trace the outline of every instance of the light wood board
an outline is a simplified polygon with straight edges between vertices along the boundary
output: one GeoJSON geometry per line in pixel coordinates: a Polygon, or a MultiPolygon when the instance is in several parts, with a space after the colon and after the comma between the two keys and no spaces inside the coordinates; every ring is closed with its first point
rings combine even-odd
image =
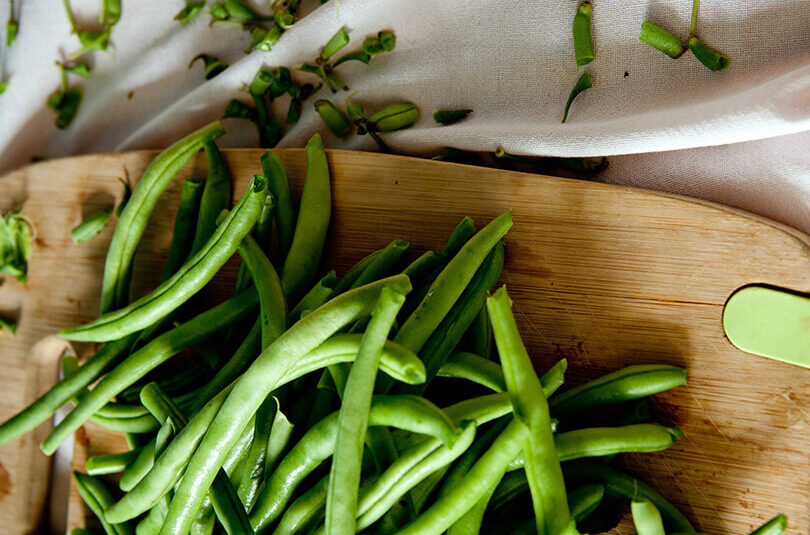
{"type": "MultiPolygon", "coordinates": [[[[461,216],[470,215],[479,227],[504,210],[513,209],[514,226],[507,237],[507,264],[501,281],[508,285],[527,346],[539,370],[564,357],[569,360],[569,384],[575,384],[631,363],[664,362],[687,367],[690,375],[689,386],[656,397],[656,409],[665,421],[681,426],[686,436],[664,453],[627,456],[629,467],[682,509],[701,531],[718,534],[743,534],[781,510],[790,517],[790,533],[807,534],[810,526],[810,371],[743,353],[726,341],[720,321],[724,302],[734,290],[749,283],[766,283],[801,291],[810,291],[810,250],[808,237],[777,224],[708,203],[614,186],[377,154],[329,151],[333,177],[333,221],[327,261],[341,270],[396,237],[410,240],[415,254],[440,247],[461,216]]],[[[68,232],[86,214],[120,199],[120,176],[136,180],[155,154],[147,151],[71,158],[32,165],[0,179],[0,210],[22,205],[38,229],[26,288],[7,278],[0,288],[0,314],[21,312],[18,336],[0,335],[0,418],[4,420],[33,399],[48,382],[30,352],[35,342],[62,329],[91,319],[97,314],[102,266],[113,225],[85,244],[73,245],[68,232]]],[[[36,446],[46,429],[0,448],[0,520],[7,534],[29,533],[41,514],[48,465],[36,446]]],[[[177,179],[160,201],[137,255],[133,291],[140,296],[156,283],[167,250],[181,183],[177,179]]],[[[224,152],[239,195],[253,174],[260,173],[259,150],[232,150],[224,152]]],[[[124,443],[87,425],[77,443],[77,460],[87,453],[121,449],[124,443]]],[[[302,150],[279,150],[298,192],[306,169],[302,150]]],[[[206,160],[200,153],[179,175],[205,178],[206,160]]],[[[43,360],[49,381],[56,376],[52,357],[43,360]]],[[[71,525],[83,523],[83,512],[73,507],[71,525]]],[[[76,351],[84,355],[92,348],[79,346],[76,351]]]]}

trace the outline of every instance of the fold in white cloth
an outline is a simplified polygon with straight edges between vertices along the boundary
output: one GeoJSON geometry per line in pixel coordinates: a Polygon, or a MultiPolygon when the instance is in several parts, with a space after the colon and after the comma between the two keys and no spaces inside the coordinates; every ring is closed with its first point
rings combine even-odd
{"type": "MultiPolygon", "coordinates": [[[[5,70],[10,86],[0,98],[0,173],[25,164],[34,156],[56,157],[92,152],[162,147],[185,133],[220,116],[231,97],[250,101],[241,90],[260,67],[297,66],[310,59],[337,29],[345,25],[353,39],[346,50],[357,50],[363,38],[385,28],[397,34],[397,49],[374,58],[368,67],[356,62],[339,67],[342,76],[368,110],[398,100],[414,101],[422,113],[415,127],[386,136],[394,150],[403,154],[433,155],[443,146],[488,151],[500,146],[519,154],[566,156],[615,155],[600,180],[691,195],[750,210],[810,232],[810,13],[805,0],[746,2],[702,0],[696,32],[705,43],[731,56],[733,65],[718,74],[708,70],[688,53],[675,61],[638,40],[642,21],[650,18],[685,40],[689,24],[691,1],[594,0],[593,25],[596,60],[586,67],[596,82],[575,100],[567,124],[560,123],[564,103],[578,75],[574,59],[571,26],[577,3],[566,0],[519,2],[448,0],[333,0],[321,6],[314,0],[304,0],[306,16],[285,33],[271,52],[243,53],[250,36],[236,27],[211,26],[206,12],[186,27],[171,19],[184,2],[160,0],[123,1],[123,17],[112,33],[113,52],[92,52],[93,78],[70,77],[84,88],[85,97],[74,123],[64,131],[57,130],[44,101],[60,84],[55,61],[79,46],[58,3],[24,0],[18,42],[6,53],[5,70]],[[204,82],[201,62],[188,69],[189,60],[202,51],[227,61],[231,66],[214,79],[204,82]],[[475,110],[466,121],[439,128],[429,116],[438,107],[468,107],[475,110]]],[[[322,123],[309,102],[298,125],[287,133],[279,146],[301,146],[312,132],[321,131],[329,147],[374,149],[367,136],[334,139],[322,123]]],[[[228,120],[223,146],[257,146],[254,128],[244,121],[228,120]]],[[[72,0],[80,24],[94,24],[99,1],[72,0]]],[[[332,95],[323,89],[317,97],[330,99],[341,107],[348,91],[332,95]]],[[[0,20],[6,19],[8,4],[2,3],[0,20]]],[[[309,80],[311,76],[294,72],[297,81],[309,80]]]]}

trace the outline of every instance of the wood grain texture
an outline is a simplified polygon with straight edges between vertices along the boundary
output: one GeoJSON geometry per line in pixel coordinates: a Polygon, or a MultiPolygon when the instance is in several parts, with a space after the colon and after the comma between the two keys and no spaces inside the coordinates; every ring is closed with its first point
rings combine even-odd
{"type": "MultiPolygon", "coordinates": [[[[810,371],[743,353],[725,340],[721,321],[723,304],[734,290],[749,283],[766,283],[802,291],[810,290],[810,243],[806,236],[777,224],[708,203],[614,186],[377,154],[331,151],[334,209],[328,261],[341,272],[356,260],[394,238],[410,239],[415,255],[428,248],[439,249],[461,216],[472,216],[479,227],[504,210],[513,209],[514,226],[507,237],[507,264],[501,281],[508,285],[526,343],[538,369],[544,369],[563,356],[569,359],[569,384],[576,384],[630,363],[663,362],[686,366],[690,375],[690,385],[657,397],[654,403],[663,421],[681,426],[686,436],[668,452],[627,456],[626,465],[681,508],[703,532],[742,535],[780,511],[790,517],[790,533],[807,534],[810,522],[810,371]]],[[[73,245],[68,232],[82,217],[121,198],[120,176],[135,180],[156,153],[147,151],[81,157],[35,164],[0,179],[0,210],[21,204],[38,229],[27,288],[7,279],[0,289],[0,312],[21,310],[18,337],[0,336],[4,372],[0,378],[0,418],[5,419],[29,402],[41,388],[27,354],[35,342],[63,328],[89,320],[97,314],[102,267],[113,225],[85,244],[73,245]]],[[[10,489],[0,500],[0,517],[13,533],[28,533],[42,505],[44,459],[29,436],[0,449],[0,461],[10,476],[10,489]]],[[[158,205],[136,258],[133,292],[141,296],[157,281],[168,246],[181,183],[176,179],[158,205]]],[[[253,174],[261,172],[258,150],[224,151],[239,195],[253,174]]],[[[77,464],[85,446],[96,451],[121,451],[122,443],[88,425],[77,448],[77,464]]],[[[306,167],[303,150],[278,150],[299,193],[306,167]]],[[[205,177],[206,161],[200,153],[179,175],[205,177]]],[[[224,292],[235,271],[231,264],[213,287],[224,292]]],[[[74,506],[71,519],[75,526],[82,521],[74,506]]]]}

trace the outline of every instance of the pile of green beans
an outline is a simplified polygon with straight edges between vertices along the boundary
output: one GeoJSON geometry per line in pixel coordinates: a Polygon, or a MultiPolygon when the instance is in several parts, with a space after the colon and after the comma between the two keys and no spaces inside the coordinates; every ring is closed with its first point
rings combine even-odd
{"type": "MultiPolygon", "coordinates": [[[[330,171],[323,144],[317,134],[306,144],[307,170],[300,201],[296,203],[283,162],[270,151],[261,158],[265,177],[257,175],[230,212],[230,178],[213,139],[222,132],[214,123],[169,148],[146,170],[119,222],[107,256],[100,319],[61,332],[66,339],[106,343],[84,365],[71,355],[62,361],[63,379],[26,409],[0,425],[0,443],[8,443],[39,426],[66,402],[75,405],[40,446],[49,455],[88,420],[126,433],[130,450],[87,459],[86,473],[75,473],[78,490],[106,534],[327,534],[467,535],[481,533],[579,534],[586,521],[613,506],[604,495],[628,502],[639,535],[696,532],[688,518],[648,485],[612,465],[617,454],[662,451],[682,437],[679,428],[653,423],[649,403],[640,399],[687,384],[686,370],[665,364],[632,365],[562,392],[568,362],[558,361],[539,377],[520,335],[505,286],[495,290],[504,265],[504,237],[512,224],[511,212],[502,213],[476,232],[472,219],[463,218],[441,252],[428,251],[409,261],[410,243],[398,239],[362,259],[341,277],[321,264],[331,218],[330,171]],[[209,172],[202,190],[200,180],[186,180],[161,282],[150,294],[127,303],[132,258],[153,207],[181,165],[202,148],[208,154],[209,172]],[[200,291],[237,252],[244,264],[232,298],[211,306],[200,291]],[[582,416],[599,422],[599,427],[584,427],[582,416]]],[[[787,519],[779,515],[756,533],[778,534],[785,529],[787,519]]]]}

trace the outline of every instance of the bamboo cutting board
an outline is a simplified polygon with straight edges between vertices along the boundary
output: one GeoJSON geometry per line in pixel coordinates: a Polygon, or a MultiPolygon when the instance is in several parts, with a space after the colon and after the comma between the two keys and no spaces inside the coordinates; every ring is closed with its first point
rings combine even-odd
{"type": "MultiPolygon", "coordinates": [[[[690,385],[656,397],[656,410],[663,419],[684,429],[684,438],[667,452],[627,456],[626,465],[683,510],[701,531],[717,534],[744,534],[781,510],[789,516],[792,534],[807,534],[810,522],[810,371],[738,351],[725,339],[721,321],[723,305],[734,290],[749,283],[765,283],[801,291],[810,291],[810,250],[808,237],[777,224],[708,203],[607,185],[377,154],[329,151],[333,177],[333,222],[328,257],[341,270],[394,238],[409,239],[416,255],[428,248],[439,249],[461,216],[471,215],[479,227],[504,210],[513,209],[514,226],[507,237],[507,264],[501,281],[508,284],[523,335],[537,367],[542,370],[563,356],[569,360],[568,384],[576,384],[630,363],[663,362],[687,367],[690,385]]],[[[156,153],[147,151],[71,158],[32,165],[0,179],[0,211],[22,206],[38,229],[26,288],[7,278],[0,288],[0,313],[20,316],[18,336],[0,335],[0,419],[6,419],[30,401],[55,378],[55,362],[64,347],[52,340],[32,349],[37,342],[63,328],[90,320],[97,314],[102,267],[113,225],[85,244],[73,245],[68,232],[85,215],[121,199],[120,177],[136,180],[156,153]]],[[[47,430],[43,429],[0,449],[0,522],[7,534],[28,533],[42,515],[48,463],[35,446],[47,430]]],[[[133,291],[140,296],[156,283],[169,242],[181,184],[177,179],[159,202],[136,259],[133,291]]],[[[76,461],[82,465],[84,455],[123,450],[122,439],[88,425],[77,433],[76,461]]],[[[259,150],[224,151],[238,195],[254,173],[260,173],[259,150]]],[[[298,192],[306,168],[303,150],[279,150],[298,192]]],[[[200,153],[179,175],[205,177],[206,158],[200,153]]],[[[85,522],[74,492],[71,497],[71,527],[85,522]]],[[[228,280],[218,279],[217,288],[227,292],[228,280]]],[[[76,352],[86,355],[91,348],[77,345],[76,352]]],[[[632,532],[625,522],[619,531],[632,532]]]]}

